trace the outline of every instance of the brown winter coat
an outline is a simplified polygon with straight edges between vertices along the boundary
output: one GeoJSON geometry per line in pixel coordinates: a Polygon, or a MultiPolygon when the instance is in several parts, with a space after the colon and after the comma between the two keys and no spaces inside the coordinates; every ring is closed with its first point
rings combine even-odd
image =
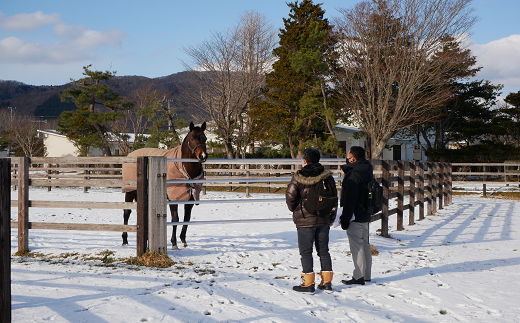
{"type": "MultiPolygon", "coordinates": [[[[201,184],[193,184],[193,188],[190,188],[190,184],[167,184],[167,193],[169,201],[180,201],[189,200],[191,195],[195,200],[199,200],[200,193],[202,186],[201,184]]],[[[178,159],[182,158],[181,146],[180,145],[172,149],[168,150],[152,148],[144,148],[136,150],[127,155],[130,157],[149,156],[165,156],[170,159],[178,159]]],[[[183,166],[182,162],[167,162],[167,180],[184,179],[204,179],[203,172],[195,178],[190,178],[183,166]]],[[[137,169],[136,164],[123,164],[123,179],[137,179],[137,169]]],[[[136,190],[136,187],[123,187],[121,191],[126,192],[136,190]]]]}
{"type": "Polygon", "coordinates": [[[311,213],[303,206],[307,199],[309,192],[309,187],[323,179],[329,181],[331,187],[336,190],[335,182],[330,171],[329,170],[325,170],[321,164],[318,163],[305,166],[302,170],[296,172],[288,186],[286,192],[286,202],[289,210],[293,212],[293,221],[297,228],[306,227],[310,227],[328,225],[335,220],[328,217],[317,217],[317,215],[311,213]]]}

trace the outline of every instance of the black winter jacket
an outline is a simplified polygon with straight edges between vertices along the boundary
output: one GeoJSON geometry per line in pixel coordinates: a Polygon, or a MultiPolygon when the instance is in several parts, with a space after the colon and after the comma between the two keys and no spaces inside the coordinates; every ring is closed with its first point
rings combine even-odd
{"type": "Polygon", "coordinates": [[[368,182],[373,176],[373,168],[369,161],[364,158],[353,163],[342,165],[341,168],[345,174],[345,176],[342,182],[342,189],[341,193],[340,204],[343,208],[342,221],[349,221],[353,213],[355,216],[355,222],[370,222],[370,216],[367,216],[363,207],[367,193],[367,186],[368,182]]]}
{"type": "Polygon", "coordinates": [[[317,217],[317,215],[311,213],[303,206],[307,199],[309,192],[309,187],[323,179],[326,179],[337,194],[334,178],[329,170],[325,170],[320,163],[306,165],[300,170],[296,172],[288,186],[286,192],[286,202],[289,210],[293,212],[293,221],[297,228],[306,227],[310,227],[328,225],[334,221],[334,218],[328,217],[317,217]]]}

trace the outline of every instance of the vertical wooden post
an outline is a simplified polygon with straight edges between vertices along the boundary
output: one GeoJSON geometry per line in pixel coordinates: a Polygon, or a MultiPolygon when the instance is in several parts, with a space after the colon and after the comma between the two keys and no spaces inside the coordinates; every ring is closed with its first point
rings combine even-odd
{"type": "Polygon", "coordinates": [[[423,161],[418,163],[419,171],[419,185],[418,189],[419,209],[419,220],[423,220],[425,215],[424,208],[424,200],[425,202],[424,193],[424,165],[423,161]]]}
{"type": "Polygon", "coordinates": [[[382,160],[382,182],[381,182],[383,190],[383,203],[382,207],[381,228],[381,235],[384,237],[389,237],[388,230],[388,221],[389,199],[389,177],[390,179],[389,172],[390,166],[388,160],[382,160]]]}
{"type": "Polygon", "coordinates": [[[453,166],[450,162],[449,164],[449,203],[452,204],[453,188],[453,166]]]}
{"type": "Polygon", "coordinates": [[[449,187],[448,186],[449,180],[449,176],[448,163],[443,163],[443,199],[444,197],[443,204],[444,202],[443,206],[447,206],[448,204],[448,191],[449,187]]]}
{"type": "MultiPolygon", "coordinates": [[[[270,193],[271,191],[270,182],[267,182],[267,193],[270,193]]],[[[268,166],[268,170],[269,170],[267,174],[267,177],[270,177],[271,168],[271,164],[266,165],[268,166]]]]}
{"type": "MultiPolygon", "coordinates": [[[[48,176],[47,177],[50,181],[52,178],[52,170],[50,169],[47,172],[48,176]]],[[[50,186],[48,186],[48,191],[51,191],[52,187],[50,186]]],[[[52,168],[52,164],[49,163],[48,166],[49,168],[52,168]]]]}
{"type": "Polygon", "coordinates": [[[438,178],[437,182],[438,188],[437,187],[438,203],[438,210],[443,209],[443,182],[444,178],[443,173],[443,163],[439,162],[438,164],[437,162],[437,174],[438,178]]]}
{"type": "Polygon", "coordinates": [[[149,224],[148,229],[149,227],[149,250],[166,254],[167,252],[166,239],[167,227],[166,223],[167,221],[166,215],[167,205],[166,196],[167,198],[166,184],[167,164],[166,157],[162,156],[150,156],[148,164],[148,177],[149,181],[148,188],[148,201],[149,205],[148,210],[149,224]]]}
{"type": "Polygon", "coordinates": [[[24,157],[20,157],[19,160],[18,199],[18,251],[22,252],[25,251],[29,251],[29,247],[28,243],[29,239],[29,172],[30,158],[24,157]]]}
{"type": "Polygon", "coordinates": [[[398,164],[398,190],[397,213],[397,231],[400,231],[404,229],[403,225],[404,193],[404,161],[399,159],[398,164]]]}
{"type": "Polygon", "coordinates": [[[427,210],[426,214],[428,215],[432,214],[432,196],[433,194],[432,189],[433,185],[432,174],[432,164],[431,162],[427,162],[427,210]]]}
{"type": "Polygon", "coordinates": [[[415,223],[415,193],[416,183],[415,178],[417,161],[412,161],[411,160],[409,169],[410,169],[409,173],[410,183],[409,206],[409,225],[414,225],[415,223]]]}
{"type": "Polygon", "coordinates": [[[136,244],[137,250],[137,256],[141,256],[146,252],[148,239],[148,202],[149,198],[148,193],[148,157],[142,156],[137,158],[137,211],[136,209],[137,217],[137,234],[136,232],[137,240],[136,244]]]}
{"type": "Polygon", "coordinates": [[[437,212],[437,190],[438,186],[437,182],[438,178],[437,173],[438,168],[437,167],[437,163],[432,163],[432,185],[431,183],[432,189],[432,211],[431,215],[437,212]]]}
{"type": "Polygon", "coordinates": [[[487,196],[486,187],[486,183],[484,183],[483,186],[483,196],[486,197],[487,196]]]}
{"type": "Polygon", "coordinates": [[[10,323],[12,319],[11,306],[11,235],[10,230],[11,212],[11,195],[10,191],[11,181],[11,163],[9,158],[1,158],[0,161],[0,323],[10,323]]]}
{"type": "Polygon", "coordinates": [[[509,186],[508,182],[507,167],[505,163],[504,164],[503,168],[504,172],[504,178],[506,186],[509,186]]]}
{"type": "MultiPolygon", "coordinates": [[[[88,174],[89,176],[90,172],[87,168],[86,170],[85,168],[84,173],[86,175],[84,178],[85,180],[89,180],[90,178],[91,177],[87,176],[88,174]]],[[[88,186],[84,186],[84,193],[87,193],[89,188],[88,186]]],[[[89,166],[89,164],[85,164],[85,167],[88,168],[89,166]]]]}
{"type": "MultiPolygon", "coordinates": [[[[249,179],[250,175],[250,170],[249,172],[250,166],[249,164],[245,164],[246,174],[246,179],[249,179]]],[[[246,197],[250,197],[251,195],[250,196],[250,191],[249,182],[247,182],[246,191],[246,197]]]]}

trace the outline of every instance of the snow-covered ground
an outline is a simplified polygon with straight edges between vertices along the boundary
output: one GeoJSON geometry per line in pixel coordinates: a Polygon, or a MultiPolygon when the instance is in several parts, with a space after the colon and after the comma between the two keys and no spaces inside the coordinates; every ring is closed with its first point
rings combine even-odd
{"type": "MultiPolygon", "coordinates": [[[[294,223],[286,222],[190,226],[188,233],[188,249],[167,252],[176,264],[166,269],[129,266],[120,261],[106,265],[98,260],[88,259],[109,250],[117,260],[135,256],[135,234],[130,233],[130,246],[121,246],[121,233],[37,230],[30,230],[29,251],[48,255],[47,260],[12,257],[12,322],[322,322],[520,322],[520,201],[483,198],[477,196],[454,197],[452,205],[401,231],[395,231],[395,216],[390,217],[392,239],[378,236],[379,222],[371,224],[371,242],[380,253],[373,257],[373,281],[367,285],[350,287],[340,284],[341,279],[349,279],[353,269],[346,233],[339,228],[331,228],[330,247],[334,268],[333,293],[318,291],[313,295],[291,291],[293,286],[299,284],[300,262],[294,223]]],[[[199,205],[194,208],[192,221],[225,219],[286,218],[291,216],[284,203],[260,203],[199,205]]],[[[30,208],[30,221],[101,223],[122,224],[122,211],[108,210],[30,208]]],[[[38,200],[123,201],[123,194],[114,189],[93,189],[85,195],[83,189],[31,188],[30,199],[38,200]]],[[[208,193],[203,199],[245,198],[243,193],[208,193]]],[[[12,229],[12,255],[17,251],[17,230],[12,229]]],[[[283,197],[275,194],[256,194],[254,198],[283,197]]],[[[315,271],[319,272],[319,261],[315,256],[315,271]]],[[[129,223],[136,224],[134,212],[129,223]]],[[[16,208],[12,208],[12,217],[16,219],[16,208]]]]}

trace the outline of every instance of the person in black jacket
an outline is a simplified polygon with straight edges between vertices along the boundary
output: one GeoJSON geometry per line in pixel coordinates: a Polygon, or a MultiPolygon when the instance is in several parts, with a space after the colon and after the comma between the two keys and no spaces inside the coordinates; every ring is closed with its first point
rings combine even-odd
{"type": "Polygon", "coordinates": [[[309,187],[314,184],[322,180],[326,180],[337,197],[337,192],[334,179],[331,172],[327,170],[319,163],[320,157],[320,152],[314,148],[308,148],[303,151],[302,158],[302,162],[303,168],[295,173],[288,186],[286,192],[286,202],[289,210],[293,212],[293,221],[297,227],[298,245],[301,258],[303,283],[298,286],[294,286],[293,290],[301,292],[315,292],[315,275],[313,271],[313,245],[315,245],[320,260],[322,281],[318,287],[319,289],[332,290],[331,282],[333,277],[332,266],[332,261],[328,249],[330,227],[333,222],[335,217],[335,213],[328,216],[318,216],[309,212],[305,207],[309,193],[309,187]]]}
{"type": "Polygon", "coordinates": [[[367,191],[367,186],[368,182],[373,176],[373,168],[369,161],[365,160],[365,151],[362,147],[356,146],[352,146],[347,154],[347,164],[340,167],[345,174],[342,185],[340,204],[344,209],[340,218],[342,229],[346,230],[353,259],[354,267],[353,278],[350,280],[342,280],[343,284],[350,285],[357,284],[362,285],[371,280],[371,271],[372,263],[371,246],[369,240],[369,228],[370,216],[366,214],[364,207],[367,191]]]}

